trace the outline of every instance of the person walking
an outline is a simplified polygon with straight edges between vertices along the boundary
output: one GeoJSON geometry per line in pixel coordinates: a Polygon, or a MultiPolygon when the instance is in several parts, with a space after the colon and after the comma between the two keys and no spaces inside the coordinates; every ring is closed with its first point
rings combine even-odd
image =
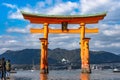
{"type": "Polygon", "coordinates": [[[7,60],[6,63],[6,77],[9,78],[10,78],[11,65],[10,60],[7,60]]]}
{"type": "Polygon", "coordinates": [[[6,66],[5,68],[6,63],[5,58],[2,58],[1,65],[2,63],[2,75],[1,80],[6,80],[6,66]]]}
{"type": "Polygon", "coordinates": [[[2,59],[0,59],[0,77],[2,80],[2,59]]]}

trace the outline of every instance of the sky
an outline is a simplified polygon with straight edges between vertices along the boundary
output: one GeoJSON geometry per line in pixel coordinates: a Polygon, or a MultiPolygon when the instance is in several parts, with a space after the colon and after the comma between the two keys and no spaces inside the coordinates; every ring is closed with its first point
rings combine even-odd
{"type": "MultiPolygon", "coordinates": [[[[24,19],[20,11],[24,11],[26,12],[39,14],[56,15],[79,15],[94,14],[98,13],[107,12],[107,13],[106,17],[97,24],[86,25],[87,28],[99,28],[99,33],[93,34],[86,34],[86,37],[91,38],[90,43],[90,50],[97,51],[104,51],[111,52],[116,54],[120,54],[120,0],[21,0],[1,0],[0,3],[0,54],[1,54],[8,50],[12,50],[17,51],[15,50],[30,49],[40,49],[40,43],[39,38],[43,38],[43,34],[31,34],[30,32],[30,28],[42,28],[43,26],[43,24],[32,24],[27,20],[24,19]]],[[[60,48],[72,50],[73,49],[79,49],[80,35],[81,34],[49,34],[49,48],[51,49],[60,48]]],[[[78,28],[81,26],[78,24],[71,24],[73,25],[68,25],[69,28],[78,28]]],[[[53,24],[48,25],[52,28],[60,28],[61,26],[62,25],[54,24],[53,24]]]]}

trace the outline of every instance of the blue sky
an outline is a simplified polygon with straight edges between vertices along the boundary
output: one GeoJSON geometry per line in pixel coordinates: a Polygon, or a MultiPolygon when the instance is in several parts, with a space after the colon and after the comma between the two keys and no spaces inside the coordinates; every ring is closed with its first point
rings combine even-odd
{"type": "MultiPolygon", "coordinates": [[[[96,51],[105,51],[112,52],[116,54],[120,54],[120,8],[120,0],[22,0],[24,1],[18,0],[1,0],[0,5],[0,50],[0,54],[6,51],[7,50],[20,50],[28,48],[40,49],[40,42],[38,38],[42,38],[43,35],[41,34],[30,34],[29,29],[32,28],[41,28],[43,27],[42,24],[37,25],[35,24],[30,24],[29,21],[23,19],[22,15],[20,12],[20,11],[24,11],[32,13],[43,14],[49,14],[69,15],[73,15],[94,14],[103,12],[107,12],[107,16],[101,21],[98,24],[88,25],[85,26],[89,28],[98,27],[100,32],[97,34],[87,34],[86,37],[90,37],[91,38],[90,43],[90,49],[96,51]]],[[[49,48],[52,49],[57,48],[74,49],[79,48],[79,35],[67,34],[53,34],[55,35],[50,34],[49,37],[49,48]]],[[[74,25],[69,25],[70,28],[77,28],[80,26],[77,24],[72,24],[74,25]]],[[[50,25],[51,28],[57,28],[54,26],[59,26],[60,28],[60,25],[50,25]]]]}

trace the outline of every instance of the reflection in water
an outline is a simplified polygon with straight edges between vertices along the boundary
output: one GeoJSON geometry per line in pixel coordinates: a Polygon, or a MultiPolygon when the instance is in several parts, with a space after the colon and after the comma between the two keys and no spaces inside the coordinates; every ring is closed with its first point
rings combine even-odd
{"type": "Polygon", "coordinates": [[[80,76],[80,80],[90,80],[90,74],[86,73],[81,73],[80,76]]]}
{"type": "Polygon", "coordinates": [[[73,70],[69,71],[65,70],[60,70],[58,71],[54,70],[52,71],[48,74],[40,74],[40,72],[38,71],[30,72],[32,71],[19,71],[15,74],[11,74],[10,80],[120,80],[120,73],[114,73],[110,70],[101,70],[103,71],[97,70],[93,70],[91,74],[80,73],[80,70],[73,70]]]}
{"type": "Polygon", "coordinates": [[[46,74],[40,74],[40,80],[48,80],[48,75],[46,74]]]}
{"type": "Polygon", "coordinates": [[[10,79],[11,80],[33,80],[31,78],[23,77],[22,78],[18,78],[10,79]]]}
{"type": "MultiPolygon", "coordinates": [[[[90,80],[90,74],[86,73],[81,73],[80,76],[80,80],[90,80]]],[[[40,74],[40,80],[49,80],[48,77],[48,75],[46,74],[40,74]]],[[[61,77],[62,77],[62,76],[61,75],[61,77]]],[[[70,80],[71,80],[71,79],[70,78],[70,80]]]]}

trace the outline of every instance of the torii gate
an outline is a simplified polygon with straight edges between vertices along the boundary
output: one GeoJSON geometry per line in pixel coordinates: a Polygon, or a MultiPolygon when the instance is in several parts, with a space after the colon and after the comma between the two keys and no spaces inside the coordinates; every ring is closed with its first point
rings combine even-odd
{"type": "Polygon", "coordinates": [[[75,34],[80,34],[80,38],[81,54],[80,52],[81,60],[81,68],[83,73],[89,73],[91,72],[90,68],[89,57],[89,42],[90,38],[86,38],[85,35],[85,33],[98,33],[98,28],[95,28],[89,29],[85,27],[85,24],[93,24],[98,23],[98,21],[103,19],[106,15],[106,13],[102,13],[93,15],[81,15],[83,16],[79,15],[48,15],[38,14],[34,14],[23,12],[22,11],[22,16],[23,14],[24,18],[30,20],[31,23],[42,24],[43,24],[43,28],[39,29],[37,29],[31,28],[30,31],[32,33],[42,33],[44,34],[43,38],[40,38],[41,44],[41,56],[40,69],[40,73],[48,73],[48,58],[47,60],[48,52],[48,35],[49,33],[56,34],[66,33],[75,34]],[[49,28],[49,24],[62,24],[62,25],[61,29],[53,29],[49,28]],[[80,24],[80,27],[77,29],[69,29],[67,28],[67,24],[80,24]]]}

